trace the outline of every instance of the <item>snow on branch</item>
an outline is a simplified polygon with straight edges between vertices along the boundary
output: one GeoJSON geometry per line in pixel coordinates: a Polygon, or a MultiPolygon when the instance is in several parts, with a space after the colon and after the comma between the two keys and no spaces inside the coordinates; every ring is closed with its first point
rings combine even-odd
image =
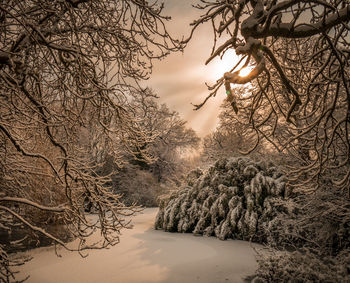
{"type": "Polygon", "coordinates": [[[60,206],[52,207],[42,205],[32,201],[24,198],[8,197],[0,197],[0,202],[9,202],[23,204],[29,205],[33,207],[37,208],[41,210],[49,211],[59,213],[63,213],[69,208],[60,206]]]}
{"type": "MultiPolygon", "coordinates": [[[[6,231],[23,224],[30,230],[48,237],[61,245],[65,244],[61,238],[49,232],[48,223],[60,224],[65,232],[80,242],[75,250],[86,249],[85,241],[94,231],[99,230],[102,236],[100,245],[93,245],[89,248],[102,248],[119,243],[120,229],[131,227],[125,217],[141,210],[137,205],[124,205],[112,178],[126,161],[126,156],[136,156],[135,148],[141,150],[143,160],[152,161],[154,157],[142,147],[153,139],[138,117],[134,117],[130,103],[132,94],[144,92],[139,82],[148,78],[152,70],[153,60],[165,57],[170,52],[182,50],[183,46],[168,33],[165,23],[169,18],[162,13],[164,5],[154,2],[127,0],[55,0],[31,1],[13,0],[0,2],[0,93],[0,140],[0,222],[6,231]],[[98,216],[99,221],[89,222],[87,215],[93,210],[98,216]]],[[[6,251],[12,246],[6,245],[6,251]]]]}
{"type": "Polygon", "coordinates": [[[315,189],[321,181],[321,177],[331,170],[340,171],[331,178],[337,186],[347,189],[350,197],[350,150],[349,146],[350,114],[349,53],[350,13],[350,1],[298,0],[277,1],[273,0],[234,0],[229,2],[223,1],[206,1],[196,8],[204,11],[203,16],[196,20],[191,35],[200,24],[211,21],[214,34],[213,50],[207,62],[222,55],[230,48],[235,50],[237,55],[241,55],[248,59],[243,66],[255,66],[250,74],[244,77],[239,76],[242,65],[235,66],[213,85],[209,87],[210,92],[203,102],[196,105],[196,109],[200,108],[224,86],[227,96],[238,119],[249,122],[250,127],[258,133],[260,142],[267,141],[275,147],[289,152],[300,162],[296,169],[295,181],[306,172],[309,186],[315,189]],[[237,86],[242,84],[249,84],[244,93],[237,86]],[[215,46],[222,39],[222,45],[215,46]]]}

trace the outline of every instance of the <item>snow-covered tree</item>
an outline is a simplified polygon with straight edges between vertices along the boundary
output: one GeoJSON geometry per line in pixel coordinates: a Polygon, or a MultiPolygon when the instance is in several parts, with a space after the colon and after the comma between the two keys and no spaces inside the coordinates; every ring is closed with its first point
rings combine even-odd
{"type": "MultiPolygon", "coordinates": [[[[68,248],[60,238],[46,229],[47,223],[56,222],[64,223],[72,235],[81,241],[73,250],[80,251],[91,248],[102,248],[119,243],[119,230],[128,224],[120,216],[134,213],[136,207],[125,207],[120,201],[120,196],[112,194],[110,186],[110,174],[100,174],[101,153],[108,148],[115,162],[119,162],[121,146],[125,151],[132,145],[144,144],[149,139],[131,113],[126,103],[132,91],[140,90],[138,82],[149,77],[153,59],[160,58],[179,49],[177,43],[169,36],[164,23],[169,18],[162,16],[163,5],[146,1],[116,0],[11,0],[0,2],[0,233],[7,233],[17,224],[51,239],[55,243],[68,248]],[[98,222],[92,223],[87,220],[84,208],[86,202],[92,203],[99,215],[98,222]],[[86,244],[85,239],[96,230],[101,230],[102,241],[91,246],[86,244]]],[[[5,282],[13,279],[10,262],[6,251],[15,242],[0,242],[0,273],[5,282]]]]}
{"type": "MultiPolygon", "coordinates": [[[[249,125],[249,122],[239,117],[232,111],[232,107],[228,101],[225,101],[221,106],[221,111],[219,115],[219,122],[215,130],[208,135],[203,140],[203,150],[201,158],[203,162],[209,161],[213,162],[219,158],[242,155],[254,145],[256,144],[255,139],[254,140],[255,134],[249,125]]],[[[255,154],[262,153],[266,158],[270,149],[261,143],[255,146],[259,146],[260,150],[255,149],[255,154]]]]}
{"type": "MultiPolygon", "coordinates": [[[[135,94],[130,104],[130,107],[134,120],[138,122],[142,134],[148,137],[141,143],[131,143],[129,149],[124,158],[126,162],[122,168],[120,168],[116,174],[112,176],[113,182],[113,189],[118,193],[123,194],[123,201],[127,203],[135,203],[147,206],[157,206],[157,197],[167,191],[169,183],[178,182],[188,163],[183,156],[190,151],[194,150],[198,145],[200,140],[193,129],[187,127],[186,122],[180,117],[178,113],[169,109],[165,104],[159,105],[156,98],[148,88],[142,93],[135,94]]],[[[106,162],[106,166],[113,166],[112,162],[106,162]]]]}
{"type": "Polygon", "coordinates": [[[173,232],[191,232],[195,234],[203,234],[209,236],[215,236],[223,240],[229,238],[266,242],[273,220],[279,211],[284,211],[288,214],[288,207],[284,201],[285,191],[285,176],[272,164],[267,164],[263,162],[255,162],[248,158],[237,157],[239,158],[220,159],[204,173],[198,169],[190,172],[187,183],[184,187],[161,200],[160,207],[155,223],[155,228],[173,232]]]}
{"type": "Polygon", "coordinates": [[[349,64],[350,60],[349,37],[350,5],[349,1],[339,0],[322,1],[316,0],[231,0],[203,1],[196,7],[203,11],[203,15],[193,22],[193,30],[187,41],[191,39],[196,28],[207,21],[212,24],[214,35],[214,46],[206,64],[233,48],[241,58],[240,64],[234,66],[211,87],[212,91],[203,103],[196,105],[197,110],[224,85],[229,100],[240,119],[248,121],[254,131],[257,143],[264,139],[268,141],[280,151],[289,151],[295,155],[300,162],[291,172],[296,180],[311,181],[318,181],[324,173],[338,170],[331,178],[334,184],[342,188],[350,188],[350,137],[349,133],[350,121],[350,101],[349,64]],[[233,85],[251,83],[250,96],[243,96],[233,85]],[[248,75],[240,76],[240,69],[249,65],[253,69],[248,75]]]}
{"type": "Polygon", "coordinates": [[[156,100],[152,96],[152,91],[146,90],[150,95],[139,95],[134,98],[131,104],[135,119],[139,119],[139,124],[144,133],[148,134],[149,138],[142,146],[138,148],[134,155],[138,156],[137,163],[153,173],[159,180],[166,179],[168,175],[173,174],[181,155],[189,150],[194,150],[198,145],[200,140],[195,131],[187,126],[185,122],[176,111],[172,111],[164,104],[158,105],[156,100]],[[152,160],[147,160],[141,157],[144,155],[152,158],[152,160]]]}

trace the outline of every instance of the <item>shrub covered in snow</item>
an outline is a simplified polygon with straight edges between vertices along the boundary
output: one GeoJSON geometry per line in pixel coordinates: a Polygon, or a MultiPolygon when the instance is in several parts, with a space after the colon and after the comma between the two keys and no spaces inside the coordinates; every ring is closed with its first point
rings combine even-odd
{"type": "Polygon", "coordinates": [[[270,229],[268,232],[267,242],[273,249],[268,253],[258,260],[258,269],[255,275],[260,281],[255,282],[350,282],[350,209],[349,200],[344,192],[332,189],[328,184],[325,184],[312,194],[298,194],[289,202],[294,208],[292,212],[288,214],[281,213],[271,221],[270,229]]]}
{"type": "Polygon", "coordinates": [[[278,168],[264,162],[256,162],[248,158],[237,157],[239,158],[220,159],[205,172],[198,170],[192,171],[188,176],[187,185],[169,196],[161,200],[159,212],[156,219],[155,228],[173,232],[191,232],[195,234],[203,234],[209,236],[215,236],[221,239],[230,238],[265,242],[269,228],[270,221],[276,217],[279,210],[288,213],[288,209],[283,200],[285,193],[285,177],[278,168]]]}
{"type": "Polygon", "coordinates": [[[336,256],[325,255],[314,250],[306,249],[300,249],[292,252],[282,251],[277,251],[267,256],[259,258],[258,262],[259,267],[252,282],[327,282],[331,283],[340,282],[350,282],[350,250],[345,250],[336,256]]]}

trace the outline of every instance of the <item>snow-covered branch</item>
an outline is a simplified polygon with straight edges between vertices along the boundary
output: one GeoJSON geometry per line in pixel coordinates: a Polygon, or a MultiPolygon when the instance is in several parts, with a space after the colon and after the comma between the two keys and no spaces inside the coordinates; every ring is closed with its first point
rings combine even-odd
{"type": "MultiPolygon", "coordinates": [[[[142,92],[140,81],[149,77],[154,59],[162,58],[171,52],[181,50],[183,46],[168,33],[165,23],[169,18],[162,14],[163,5],[145,1],[123,0],[52,0],[30,1],[15,0],[0,2],[0,205],[0,217],[1,227],[8,231],[22,224],[32,231],[29,235],[41,234],[64,246],[64,240],[49,231],[48,224],[62,225],[62,229],[81,242],[73,250],[82,250],[89,247],[83,245],[87,237],[96,230],[100,230],[103,237],[102,242],[89,248],[101,248],[119,243],[119,230],[129,226],[123,217],[141,210],[135,205],[126,206],[122,203],[121,197],[112,187],[112,176],[123,164],[126,155],[135,155],[135,148],[141,148],[152,139],[138,117],[133,116],[129,94],[142,92]],[[87,220],[87,214],[92,210],[98,215],[100,220],[92,223],[87,220]],[[110,157],[111,164],[107,164],[106,156],[110,157]]],[[[152,160],[150,153],[144,150],[142,158],[152,160]]],[[[15,232],[8,237],[15,237],[15,232]]]]}
{"type": "Polygon", "coordinates": [[[278,37],[295,38],[299,38],[310,37],[325,32],[333,27],[342,23],[350,21],[350,5],[347,5],[346,7],[328,15],[321,19],[315,23],[301,23],[297,25],[294,23],[285,23],[277,21],[270,25],[266,24],[262,30],[254,31],[247,32],[252,36],[256,38],[264,38],[270,36],[278,37]]]}
{"type": "Polygon", "coordinates": [[[20,204],[25,204],[39,209],[42,210],[59,213],[64,213],[69,208],[61,206],[51,207],[42,205],[32,201],[24,198],[10,197],[0,197],[0,202],[8,202],[20,204]]]}
{"type": "Polygon", "coordinates": [[[208,62],[222,55],[230,48],[235,50],[237,55],[243,55],[247,59],[243,66],[253,66],[251,73],[243,77],[239,76],[242,64],[235,66],[221,78],[210,88],[210,92],[203,102],[197,105],[196,110],[201,107],[225,85],[225,90],[229,100],[240,121],[245,121],[258,134],[260,142],[267,141],[279,150],[289,151],[299,162],[293,179],[296,183],[305,173],[310,184],[314,187],[329,170],[339,170],[339,178],[334,175],[331,179],[340,187],[348,189],[350,197],[350,151],[349,147],[350,113],[350,89],[349,82],[350,72],[349,67],[350,53],[348,52],[350,27],[350,1],[298,0],[272,0],[230,1],[228,6],[227,1],[206,1],[203,5],[196,7],[204,11],[203,16],[196,20],[194,28],[210,20],[213,27],[214,37],[213,50],[208,62]],[[248,82],[250,94],[241,94],[237,86],[248,82]],[[221,39],[222,45],[215,45],[221,39]],[[209,11],[221,11],[214,14],[209,11]]]}

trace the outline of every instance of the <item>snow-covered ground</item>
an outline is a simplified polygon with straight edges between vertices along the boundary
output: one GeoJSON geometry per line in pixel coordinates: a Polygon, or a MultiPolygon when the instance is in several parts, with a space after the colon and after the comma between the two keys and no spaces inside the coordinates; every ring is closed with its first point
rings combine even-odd
{"type": "Polygon", "coordinates": [[[56,256],[53,248],[40,248],[28,252],[33,258],[30,262],[21,267],[21,275],[30,274],[29,283],[90,283],[97,282],[101,283],[158,282],[206,282],[210,283],[229,282],[242,282],[244,277],[253,273],[257,267],[253,245],[248,242],[232,240],[222,241],[212,237],[197,237],[190,234],[170,233],[153,229],[155,216],[158,208],[145,209],[143,213],[133,218],[134,229],[122,231],[121,243],[107,250],[98,250],[90,251],[88,257],[82,258],[76,253],[60,250],[61,257],[56,256]]]}

